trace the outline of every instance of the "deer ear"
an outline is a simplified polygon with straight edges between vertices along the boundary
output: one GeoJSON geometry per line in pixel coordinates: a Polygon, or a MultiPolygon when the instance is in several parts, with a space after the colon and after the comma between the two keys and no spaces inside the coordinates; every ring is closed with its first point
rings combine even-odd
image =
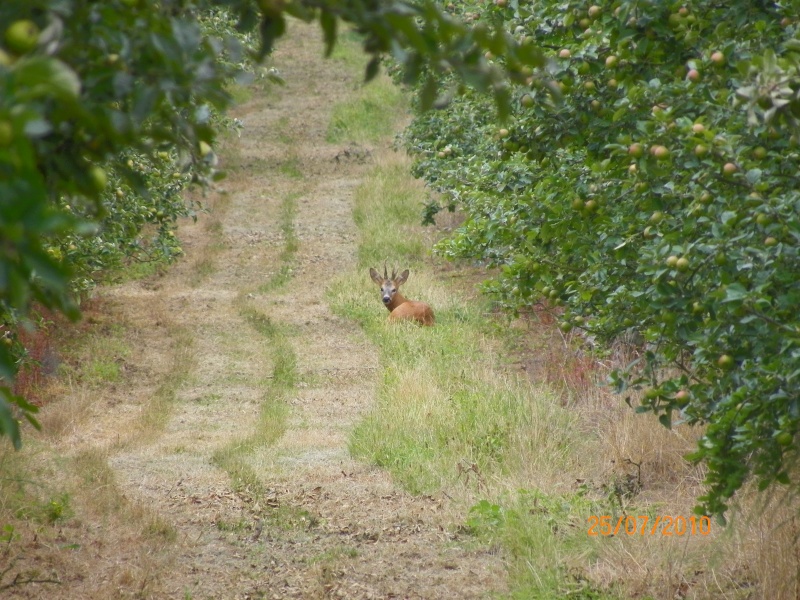
{"type": "Polygon", "coordinates": [[[370,268],[369,272],[372,280],[379,285],[382,285],[383,281],[383,280],[378,273],[374,268],[370,268]]]}
{"type": "Polygon", "coordinates": [[[409,271],[410,270],[406,269],[396,278],[395,282],[397,286],[402,285],[407,279],[409,275],[409,271]]]}

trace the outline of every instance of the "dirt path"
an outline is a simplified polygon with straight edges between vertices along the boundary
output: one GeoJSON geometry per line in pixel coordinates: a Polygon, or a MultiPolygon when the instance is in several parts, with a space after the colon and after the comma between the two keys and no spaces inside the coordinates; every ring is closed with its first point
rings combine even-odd
{"type": "Polygon", "coordinates": [[[295,24],[273,60],[287,83],[285,88],[255,97],[236,112],[244,127],[231,155],[239,162],[221,195],[211,198],[212,214],[180,230],[187,259],[158,280],[126,284],[105,292],[106,300],[128,322],[134,353],[128,364],[136,373],[131,386],[113,393],[106,406],[93,406],[89,426],[63,443],[70,454],[103,449],[123,497],[155,514],[154,527],[176,532],[173,540],[145,549],[96,548],[86,575],[61,588],[62,597],[243,598],[475,598],[504,589],[501,560],[484,549],[466,547],[453,534],[449,511],[442,498],[413,497],[398,489],[384,472],[350,459],[347,449],[348,432],[371,404],[379,378],[377,353],[358,328],[330,313],[323,296],[327,279],[355,267],[356,230],[352,220],[352,193],[368,164],[336,158],[346,146],[325,143],[330,107],[358,84],[337,61],[323,60],[318,28],[295,24]],[[252,433],[263,403],[269,399],[274,347],[246,315],[255,316],[284,333],[296,360],[297,384],[288,395],[289,413],[286,429],[274,444],[256,448],[244,457],[259,483],[257,490],[234,490],[228,473],[214,464],[216,454],[252,433]],[[282,286],[264,286],[276,275],[287,232],[280,228],[281,205],[290,197],[298,207],[292,227],[298,243],[293,276],[282,286]],[[152,434],[136,427],[153,407],[152,397],[162,397],[169,406],[167,421],[152,434]]]}

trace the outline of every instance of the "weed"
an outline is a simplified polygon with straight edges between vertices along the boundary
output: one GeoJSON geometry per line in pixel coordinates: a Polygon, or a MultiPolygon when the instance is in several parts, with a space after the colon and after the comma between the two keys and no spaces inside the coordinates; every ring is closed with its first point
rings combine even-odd
{"type": "Polygon", "coordinates": [[[248,529],[249,525],[244,519],[240,519],[232,522],[228,521],[218,518],[214,523],[219,531],[239,533],[248,529]]]}
{"type": "Polygon", "coordinates": [[[359,552],[356,548],[345,546],[337,546],[307,559],[307,563],[310,565],[329,562],[336,562],[342,559],[351,559],[359,557],[359,552]]]}
{"type": "Polygon", "coordinates": [[[159,541],[170,542],[174,542],[177,538],[177,532],[174,526],[160,516],[154,516],[146,524],[143,529],[144,536],[158,539],[159,541]]]}

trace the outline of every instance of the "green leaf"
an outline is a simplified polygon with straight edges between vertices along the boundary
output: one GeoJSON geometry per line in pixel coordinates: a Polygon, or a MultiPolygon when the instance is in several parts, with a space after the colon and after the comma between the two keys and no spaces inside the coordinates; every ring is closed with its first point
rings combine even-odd
{"type": "Polygon", "coordinates": [[[260,26],[261,40],[261,45],[257,58],[262,59],[272,52],[276,41],[285,33],[286,25],[285,19],[282,15],[274,16],[263,15],[260,26]]]}
{"type": "Polygon", "coordinates": [[[8,400],[12,395],[8,388],[0,387],[0,435],[4,435],[9,437],[13,446],[18,451],[21,447],[21,440],[19,428],[17,421],[14,417],[11,405],[8,400]]]}
{"type": "Polygon", "coordinates": [[[420,92],[420,110],[425,111],[429,110],[433,105],[437,95],[438,88],[438,84],[435,78],[430,75],[426,80],[420,92]]]}
{"type": "Polygon", "coordinates": [[[76,100],[80,93],[81,87],[80,78],[69,66],[57,59],[49,57],[34,57],[20,60],[16,63],[12,72],[12,85],[15,90],[15,95],[18,101],[25,101],[41,98],[57,98],[63,101],[76,100]]]}
{"type": "Polygon", "coordinates": [[[322,10],[320,13],[320,22],[323,34],[325,45],[325,56],[329,58],[334,49],[337,37],[337,19],[335,15],[328,11],[322,10]]]}
{"type": "Polygon", "coordinates": [[[379,56],[374,56],[368,63],[365,70],[365,82],[368,82],[374,79],[380,72],[380,68],[381,60],[379,56]]]}
{"type": "Polygon", "coordinates": [[[740,302],[748,297],[748,293],[742,284],[736,283],[732,283],[725,287],[725,298],[721,301],[727,303],[732,302],[740,302]]]}

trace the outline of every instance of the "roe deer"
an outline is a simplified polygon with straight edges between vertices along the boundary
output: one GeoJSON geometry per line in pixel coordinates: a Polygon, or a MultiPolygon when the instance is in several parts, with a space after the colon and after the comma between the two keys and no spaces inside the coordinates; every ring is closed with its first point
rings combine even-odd
{"type": "Polygon", "coordinates": [[[430,326],[434,325],[435,320],[432,308],[427,303],[408,300],[399,293],[399,287],[407,280],[409,273],[407,269],[397,276],[394,270],[389,278],[385,265],[383,278],[374,268],[370,268],[370,275],[373,281],[380,286],[382,301],[390,312],[389,320],[413,320],[423,325],[430,326]]]}

